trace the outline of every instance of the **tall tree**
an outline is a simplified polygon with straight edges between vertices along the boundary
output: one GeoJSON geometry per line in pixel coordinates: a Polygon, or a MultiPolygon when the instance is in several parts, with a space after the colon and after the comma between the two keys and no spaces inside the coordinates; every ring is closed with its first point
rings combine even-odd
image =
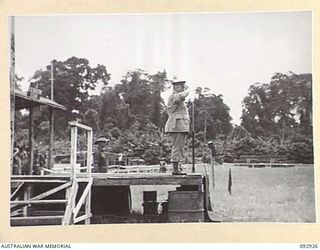
{"type": "Polygon", "coordinates": [[[243,103],[244,108],[242,112],[242,125],[251,133],[256,136],[267,136],[275,133],[275,127],[273,113],[272,115],[270,100],[268,96],[269,94],[269,84],[264,84],[257,83],[250,86],[249,90],[249,94],[244,98],[243,103]]]}
{"type": "MultiPolygon", "coordinates": [[[[228,135],[232,129],[230,111],[229,107],[224,103],[222,94],[216,95],[212,94],[209,88],[202,89],[200,86],[196,90],[197,97],[194,99],[195,117],[195,131],[199,133],[203,136],[204,141],[208,140],[213,139],[219,134],[228,135]]],[[[190,116],[192,113],[192,104],[190,100],[187,104],[190,116]]]]}
{"type": "Polygon", "coordinates": [[[128,128],[135,121],[139,121],[142,125],[146,125],[149,121],[158,127],[161,126],[164,107],[163,101],[161,97],[161,92],[164,90],[165,86],[168,82],[165,71],[151,75],[142,70],[137,70],[133,71],[129,71],[123,78],[120,84],[115,85],[114,88],[107,88],[105,91],[101,107],[100,118],[100,123],[105,124],[107,120],[122,129],[128,128]]]}
{"type": "MultiPolygon", "coordinates": [[[[83,58],[72,57],[64,61],[53,61],[54,81],[54,100],[67,107],[67,112],[60,112],[56,119],[58,131],[62,132],[66,129],[67,121],[73,120],[78,118],[81,119],[87,110],[88,103],[90,99],[89,96],[89,90],[94,90],[98,84],[107,85],[111,75],[107,73],[106,67],[102,65],[98,65],[95,67],[91,67],[88,60],[83,58]]],[[[42,96],[50,97],[51,75],[51,65],[47,65],[45,70],[37,70],[31,80],[33,85],[37,86],[43,91],[42,96]]]]}
{"type": "Polygon", "coordinates": [[[303,74],[299,75],[289,72],[288,74],[276,73],[271,79],[270,84],[257,84],[250,86],[248,96],[244,98],[243,102],[242,125],[254,136],[259,136],[268,137],[274,135],[281,135],[281,140],[282,142],[291,135],[298,133],[301,133],[308,137],[312,136],[312,74],[303,74]]]}
{"type": "Polygon", "coordinates": [[[105,128],[107,130],[113,127],[119,127],[120,129],[124,129],[129,127],[131,118],[129,107],[124,101],[121,94],[120,96],[117,91],[117,85],[116,88],[109,87],[105,90],[100,108],[99,117],[99,122],[101,129],[105,128]]]}

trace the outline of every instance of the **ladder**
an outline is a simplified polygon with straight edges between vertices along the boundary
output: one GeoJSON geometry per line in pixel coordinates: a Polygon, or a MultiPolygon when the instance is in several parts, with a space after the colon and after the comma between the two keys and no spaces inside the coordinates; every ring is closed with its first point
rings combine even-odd
{"type": "Polygon", "coordinates": [[[35,225],[70,225],[82,222],[86,224],[90,224],[90,218],[92,217],[91,208],[91,196],[92,178],[91,174],[92,158],[92,141],[93,137],[92,128],[76,122],[69,122],[71,130],[70,172],[66,174],[54,175],[46,175],[42,176],[36,175],[17,175],[11,176],[11,186],[14,190],[11,195],[10,204],[10,220],[12,226],[35,225]],[[78,129],[82,129],[86,131],[87,135],[87,162],[85,167],[78,171],[77,166],[77,145],[78,129]],[[41,214],[40,211],[34,215],[35,211],[30,211],[32,207],[37,205],[45,205],[54,206],[61,205],[65,206],[63,213],[52,211],[48,214],[41,214]],[[35,196],[32,196],[32,188],[38,185],[48,185],[50,184],[55,186],[51,189],[47,190],[35,196]],[[65,192],[64,199],[48,199],[51,197],[59,192],[65,192]],[[79,185],[84,186],[81,195],[79,192],[79,185]],[[80,210],[84,205],[84,211],[80,210]]]}

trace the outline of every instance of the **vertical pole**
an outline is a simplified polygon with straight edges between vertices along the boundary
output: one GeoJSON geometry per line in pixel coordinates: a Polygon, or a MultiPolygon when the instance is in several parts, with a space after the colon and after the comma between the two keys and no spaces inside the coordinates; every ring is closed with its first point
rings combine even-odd
{"type": "Polygon", "coordinates": [[[210,149],[210,160],[212,171],[212,181],[213,185],[212,186],[214,191],[215,187],[215,181],[214,166],[213,155],[213,151],[214,150],[210,149]]]}
{"type": "Polygon", "coordinates": [[[195,133],[194,120],[194,100],[192,103],[192,173],[195,173],[195,157],[194,142],[195,133]]]}
{"type": "Polygon", "coordinates": [[[77,150],[77,127],[75,126],[71,126],[71,149],[70,158],[71,170],[70,168],[71,180],[73,180],[74,182],[76,175],[76,169],[75,171],[76,166],[77,150]]]}
{"type": "MultiPolygon", "coordinates": [[[[91,213],[91,197],[92,183],[90,182],[86,185],[90,185],[90,189],[87,195],[85,203],[85,213],[86,215],[90,215],[91,213]]],[[[86,225],[90,224],[90,218],[86,218],[88,219],[85,219],[85,223],[86,225]]]]}
{"type": "MultiPolygon", "coordinates": [[[[53,165],[53,159],[52,161],[53,153],[54,134],[54,111],[52,107],[49,107],[49,111],[50,115],[49,120],[50,118],[49,125],[49,134],[49,144],[48,163],[48,169],[51,169],[53,165]]],[[[51,100],[54,100],[54,75],[53,60],[51,63],[51,100]]]]}
{"type": "Polygon", "coordinates": [[[51,100],[54,100],[54,61],[52,61],[51,64],[51,93],[50,91],[51,95],[51,100]]]}
{"type": "Polygon", "coordinates": [[[205,117],[204,132],[204,143],[206,146],[207,142],[207,136],[206,138],[207,132],[207,111],[205,111],[205,117]]]}
{"type": "Polygon", "coordinates": [[[34,122],[33,111],[33,107],[30,107],[29,111],[29,169],[28,174],[31,175],[33,174],[33,166],[34,156],[33,152],[34,138],[34,122]]]}
{"type": "Polygon", "coordinates": [[[92,157],[92,140],[93,134],[92,130],[88,130],[90,131],[87,131],[87,174],[90,179],[91,177],[91,173],[92,157]]]}
{"type": "Polygon", "coordinates": [[[48,169],[51,169],[53,166],[53,159],[52,161],[53,155],[53,150],[54,132],[54,111],[52,107],[49,107],[49,120],[50,118],[49,125],[49,144],[48,161],[48,169]]]}
{"type": "Polygon", "coordinates": [[[229,168],[228,184],[228,191],[231,196],[232,194],[232,179],[231,168],[229,168]]]}
{"type": "MultiPolygon", "coordinates": [[[[88,130],[87,133],[87,174],[90,179],[87,185],[90,185],[90,189],[87,195],[85,202],[85,215],[90,215],[91,213],[91,193],[92,187],[91,178],[91,174],[92,156],[92,146],[93,132],[92,130],[88,130]]],[[[86,225],[90,224],[90,218],[88,218],[84,220],[86,225]]]]}
{"type": "Polygon", "coordinates": [[[77,152],[77,127],[75,126],[71,126],[71,144],[70,163],[71,167],[70,172],[70,176],[71,182],[75,189],[75,192],[70,194],[72,195],[71,202],[71,224],[73,224],[74,217],[73,212],[75,208],[76,197],[78,186],[78,184],[76,180],[76,170],[77,152]]]}
{"type": "Polygon", "coordinates": [[[71,217],[71,223],[69,224],[74,224],[75,217],[74,210],[75,212],[76,202],[76,198],[79,186],[77,180],[76,182],[75,178],[73,182],[75,186],[75,192],[71,195],[73,195],[72,199],[71,203],[72,201],[72,208],[71,212],[72,210],[71,217]]]}
{"type": "Polygon", "coordinates": [[[12,172],[13,165],[13,161],[14,143],[14,139],[15,137],[14,132],[15,104],[15,92],[14,94],[15,86],[15,47],[14,26],[14,16],[10,16],[10,31],[11,35],[10,40],[11,38],[10,51],[10,59],[11,63],[10,74],[10,99],[11,115],[10,113],[11,119],[10,123],[11,135],[11,155],[10,162],[11,170],[12,172]]]}

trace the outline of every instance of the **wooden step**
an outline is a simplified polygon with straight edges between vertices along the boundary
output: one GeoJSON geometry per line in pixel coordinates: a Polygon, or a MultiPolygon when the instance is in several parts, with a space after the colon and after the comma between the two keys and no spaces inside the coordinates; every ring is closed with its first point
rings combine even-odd
{"type": "Polygon", "coordinates": [[[10,201],[11,205],[16,205],[33,204],[54,204],[67,203],[68,200],[26,200],[28,201],[22,200],[18,200],[20,201],[10,201]]]}
{"type": "Polygon", "coordinates": [[[27,226],[46,225],[61,225],[62,223],[63,216],[32,216],[28,217],[13,217],[10,219],[11,223],[11,226],[27,226]]]}
{"type": "MultiPolygon", "coordinates": [[[[63,216],[65,212],[65,209],[61,210],[34,210],[30,209],[28,212],[28,216],[36,217],[37,216],[63,216]]],[[[84,215],[82,214],[85,212],[81,211],[79,213],[80,215],[84,215]]]]}
{"type": "Polygon", "coordinates": [[[45,180],[37,179],[13,179],[15,180],[11,180],[11,182],[17,182],[34,183],[64,183],[68,182],[68,180],[56,179],[57,180],[43,179],[45,180]]]}

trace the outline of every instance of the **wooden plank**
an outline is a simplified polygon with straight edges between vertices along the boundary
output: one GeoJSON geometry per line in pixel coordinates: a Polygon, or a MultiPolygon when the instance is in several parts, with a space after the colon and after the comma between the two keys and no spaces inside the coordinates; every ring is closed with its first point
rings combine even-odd
{"type": "Polygon", "coordinates": [[[76,181],[75,184],[75,192],[72,196],[71,199],[72,197],[72,204],[71,202],[72,206],[72,213],[74,212],[76,204],[76,199],[78,191],[79,185],[76,181]]]}
{"type": "Polygon", "coordinates": [[[87,172],[88,176],[90,179],[90,183],[88,183],[88,185],[90,184],[90,189],[88,190],[88,194],[86,195],[85,204],[85,215],[88,217],[84,218],[85,222],[86,225],[90,224],[90,219],[92,215],[91,212],[91,189],[93,181],[91,178],[92,176],[92,169],[91,169],[93,165],[92,143],[93,139],[93,131],[91,130],[87,132],[87,172]]]}
{"type": "MultiPolygon", "coordinates": [[[[53,165],[53,170],[58,171],[70,170],[71,168],[71,164],[69,163],[57,163],[53,165]]],[[[80,169],[78,170],[83,169],[80,167],[80,163],[77,163],[76,165],[76,169],[80,169]]],[[[84,168],[86,167],[82,167],[84,168]]]]}
{"type": "Polygon", "coordinates": [[[53,173],[54,175],[55,171],[45,168],[42,168],[42,169],[44,172],[53,173]]]}
{"type": "Polygon", "coordinates": [[[129,174],[108,175],[100,175],[92,174],[93,178],[93,186],[120,186],[127,185],[125,186],[132,185],[202,185],[202,175],[192,175],[176,176],[168,174],[151,174],[148,176],[147,174],[143,175],[129,174]]]}
{"type": "Polygon", "coordinates": [[[73,181],[76,178],[75,173],[76,164],[77,154],[77,127],[73,126],[71,128],[71,143],[70,160],[71,169],[70,173],[70,177],[73,181]]]}
{"type": "Polygon", "coordinates": [[[71,184],[69,181],[68,183],[66,183],[62,185],[48,191],[31,198],[31,200],[38,200],[42,199],[46,197],[62,190],[72,185],[71,184]]]}
{"type": "Polygon", "coordinates": [[[74,201],[76,197],[78,188],[78,183],[74,182],[73,182],[70,193],[69,195],[67,204],[64,216],[62,221],[62,225],[69,225],[71,222],[73,209],[74,207],[74,201]]]}
{"type": "Polygon", "coordinates": [[[12,218],[10,219],[11,223],[11,226],[24,226],[43,225],[61,225],[61,223],[63,216],[35,216],[33,217],[18,217],[12,218]]]}
{"type": "Polygon", "coordinates": [[[68,181],[66,180],[42,180],[38,179],[40,180],[33,179],[35,180],[29,179],[16,179],[18,180],[13,180],[17,182],[33,183],[65,183],[68,181]]]}
{"type": "Polygon", "coordinates": [[[74,223],[77,223],[81,221],[86,220],[92,217],[92,213],[88,213],[90,214],[86,214],[77,218],[74,219],[74,223]]]}
{"type": "Polygon", "coordinates": [[[67,181],[70,180],[69,175],[65,174],[61,174],[57,175],[37,175],[15,175],[11,176],[11,182],[23,182],[27,180],[63,180],[67,181]]]}
{"type": "Polygon", "coordinates": [[[56,176],[49,176],[52,178],[50,178],[43,176],[35,176],[31,177],[27,176],[26,177],[22,176],[19,176],[11,177],[11,184],[24,182],[27,183],[65,183],[71,180],[70,179],[69,177],[63,176],[58,175],[56,176]]]}
{"type": "Polygon", "coordinates": [[[18,192],[21,190],[22,186],[24,186],[24,182],[20,183],[18,187],[16,189],[11,196],[11,200],[14,199],[18,192]]]}
{"type": "MultiPolygon", "coordinates": [[[[62,174],[66,174],[70,176],[71,166],[71,164],[69,163],[55,163],[57,164],[53,164],[52,169],[48,169],[44,168],[44,171],[48,172],[52,174],[58,174],[58,175],[62,174]]],[[[77,163],[75,168],[79,174],[81,169],[86,169],[86,167],[79,167],[81,166],[80,163],[77,163]]]]}
{"type": "Polygon", "coordinates": [[[72,127],[76,127],[84,129],[88,131],[92,131],[92,128],[88,126],[82,124],[75,121],[71,121],[73,122],[69,122],[69,125],[72,127]]]}
{"type": "Polygon", "coordinates": [[[92,179],[87,185],[81,196],[81,197],[78,202],[78,203],[75,207],[73,211],[74,217],[74,219],[77,215],[81,207],[84,202],[86,197],[91,189],[92,183],[92,179]]]}
{"type": "MultiPolygon", "coordinates": [[[[86,215],[91,214],[91,195],[92,189],[90,189],[88,194],[86,198],[85,211],[85,213],[86,215]]],[[[90,218],[89,216],[86,220],[85,218],[85,223],[86,225],[90,224],[90,218]]]]}
{"type": "Polygon", "coordinates": [[[16,102],[15,103],[15,110],[18,110],[31,107],[31,106],[35,106],[44,105],[50,106],[56,109],[67,110],[66,107],[51,100],[43,97],[40,97],[40,99],[36,99],[32,98],[21,91],[17,89],[15,89],[14,92],[16,102]]]}
{"type": "Polygon", "coordinates": [[[24,201],[21,200],[17,201],[11,201],[12,206],[13,205],[18,204],[16,205],[31,204],[54,204],[63,203],[67,203],[67,200],[22,200],[24,201]]]}
{"type": "Polygon", "coordinates": [[[63,218],[64,212],[65,211],[59,210],[38,210],[38,209],[33,211],[33,210],[29,212],[29,216],[62,216],[63,218]]]}
{"type": "Polygon", "coordinates": [[[78,178],[78,176],[76,180],[79,184],[79,182],[90,182],[91,179],[89,178],[78,178]]]}
{"type": "Polygon", "coordinates": [[[92,159],[92,146],[93,134],[92,130],[91,130],[87,132],[87,173],[89,178],[91,178],[91,174],[92,170],[91,172],[92,162],[93,164],[92,159]]]}

